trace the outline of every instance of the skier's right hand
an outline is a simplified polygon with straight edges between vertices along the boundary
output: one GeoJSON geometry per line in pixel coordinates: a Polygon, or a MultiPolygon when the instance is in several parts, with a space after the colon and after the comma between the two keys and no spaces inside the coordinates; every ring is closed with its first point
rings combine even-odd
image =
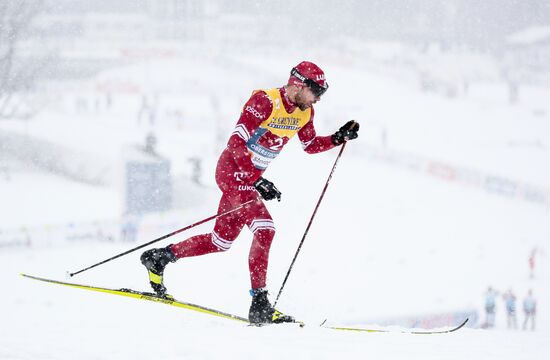
{"type": "Polygon", "coordinates": [[[263,199],[268,201],[276,198],[279,202],[281,198],[281,192],[277,189],[273,183],[267,180],[262,177],[260,177],[254,182],[254,186],[263,199]]]}

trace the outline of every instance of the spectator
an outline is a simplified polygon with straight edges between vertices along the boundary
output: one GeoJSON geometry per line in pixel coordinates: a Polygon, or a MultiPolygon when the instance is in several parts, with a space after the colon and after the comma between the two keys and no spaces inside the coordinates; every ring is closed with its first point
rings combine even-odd
{"type": "Polygon", "coordinates": [[[109,91],[105,96],[105,101],[106,109],[109,111],[112,105],[113,99],[112,100],[112,95],[109,91]]]}
{"type": "Polygon", "coordinates": [[[536,247],[531,250],[528,260],[530,273],[530,278],[533,279],[534,277],[535,263],[535,259],[537,251],[537,249],[536,247]]]}
{"type": "Polygon", "coordinates": [[[485,328],[491,328],[495,326],[495,317],[496,299],[498,292],[489,286],[485,294],[485,303],[486,321],[484,325],[485,328]]]}
{"type": "Polygon", "coordinates": [[[146,137],[145,142],[145,152],[151,155],[157,155],[156,149],[157,143],[158,142],[157,138],[153,132],[149,132],[146,137]]]}
{"type": "Polygon", "coordinates": [[[140,107],[139,108],[137,117],[137,121],[138,125],[140,125],[144,117],[146,118],[150,112],[150,106],[147,98],[144,94],[141,99],[140,107]]]}
{"type": "Polygon", "coordinates": [[[138,225],[139,219],[131,214],[127,214],[123,217],[122,222],[121,237],[122,241],[135,242],[137,238],[138,232],[138,225]]]}
{"type": "Polygon", "coordinates": [[[530,289],[526,297],[523,301],[523,307],[525,318],[523,324],[523,330],[526,330],[529,320],[531,320],[531,330],[534,331],[535,327],[536,305],[536,301],[534,297],[531,289],[530,289]]]}
{"type": "Polygon", "coordinates": [[[509,329],[514,328],[512,329],[517,329],[516,305],[516,297],[514,293],[513,293],[511,289],[509,289],[503,296],[503,298],[505,302],[506,311],[507,315],[507,328],[509,329]]]}

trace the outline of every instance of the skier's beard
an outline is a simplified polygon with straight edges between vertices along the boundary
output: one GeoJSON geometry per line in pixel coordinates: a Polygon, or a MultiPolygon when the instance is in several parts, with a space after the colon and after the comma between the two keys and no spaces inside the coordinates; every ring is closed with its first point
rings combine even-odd
{"type": "Polygon", "coordinates": [[[311,103],[306,102],[304,98],[305,98],[304,94],[303,93],[304,90],[302,89],[296,94],[295,99],[295,103],[300,109],[300,110],[304,111],[311,107],[311,103]]]}

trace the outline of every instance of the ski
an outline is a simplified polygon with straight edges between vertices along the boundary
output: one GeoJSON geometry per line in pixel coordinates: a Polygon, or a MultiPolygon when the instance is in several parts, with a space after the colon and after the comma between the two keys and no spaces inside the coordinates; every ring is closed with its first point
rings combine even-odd
{"type": "Polygon", "coordinates": [[[227,319],[243,323],[249,324],[248,319],[237,315],[235,315],[199,305],[177,300],[170,296],[162,297],[156,294],[147,292],[143,292],[125,288],[118,289],[114,289],[78,284],[48,279],[21,273],[20,275],[26,278],[37,280],[42,282],[61,285],[69,287],[117,295],[131,298],[156,302],[172,306],[186,309],[227,319]]]}
{"type": "MultiPolygon", "coordinates": [[[[224,312],[214,309],[195,304],[177,300],[169,295],[163,297],[154,293],[138,291],[126,288],[116,289],[106,288],[72,283],[39,277],[21,273],[20,275],[27,278],[47,283],[61,285],[69,287],[105,293],[132,298],[142,300],[146,300],[198,312],[205,314],[227,319],[246,324],[250,326],[280,325],[278,324],[251,324],[248,319],[240,316],[224,312]]],[[[292,323],[283,323],[286,324],[295,324],[301,327],[305,326],[304,322],[297,321],[292,323]]]]}
{"type": "Polygon", "coordinates": [[[394,333],[417,334],[442,334],[454,332],[460,329],[465,326],[469,319],[470,318],[466,318],[462,323],[454,327],[448,329],[438,330],[403,330],[381,329],[373,329],[361,328],[349,327],[329,326],[325,325],[326,320],[319,326],[329,329],[344,331],[362,332],[375,333],[394,333]]]}
{"type": "MultiPolygon", "coordinates": [[[[247,318],[199,305],[191,303],[180,301],[170,296],[161,297],[156,294],[148,292],[143,292],[125,288],[115,289],[79,284],[38,277],[22,273],[20,275],[26,278],[48,283],[86,290],[99,292],[160,303],[201,313],[231,320],[252,326],[261,327],[275,324],[251,324],[247,318]]],[[[414,334],[437,334],[450,333],[459,330],[468,322],[468,318],[459,325],[453,328],[442,330],[430,330],[422,331],[410,330],[372,329],[348,327],[332,326],[325,325],[326,320],[319,326],[323,328],[335,330],[374,333],[387,333],[394,332],[414,334]]],[[[285,324],[296,324],[301,328],[305,326],[305,322],[297,321],[293,323],[282,323],[285,324]]]]}

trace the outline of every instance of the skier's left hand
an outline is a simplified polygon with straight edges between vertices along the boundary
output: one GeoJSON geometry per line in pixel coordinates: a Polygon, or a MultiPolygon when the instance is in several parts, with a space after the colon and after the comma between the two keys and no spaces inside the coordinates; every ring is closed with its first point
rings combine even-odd
{"type": "Polygon", "coordinates": [[[281,193],[275,186],[272,182],[262,177],[260,177],[254,182],[254,186],[263,199],[268,201],[276,198],[279,202],[281,199],[281,193]]]}
{"type": "Polygon", "coordinates": [[[350,120],[344,125],[335,133],[332,136],[332,141],[334,145],[340,145],[346,141],[354,139],[358,137],[359,123],[354,120],[350,120]]]}

